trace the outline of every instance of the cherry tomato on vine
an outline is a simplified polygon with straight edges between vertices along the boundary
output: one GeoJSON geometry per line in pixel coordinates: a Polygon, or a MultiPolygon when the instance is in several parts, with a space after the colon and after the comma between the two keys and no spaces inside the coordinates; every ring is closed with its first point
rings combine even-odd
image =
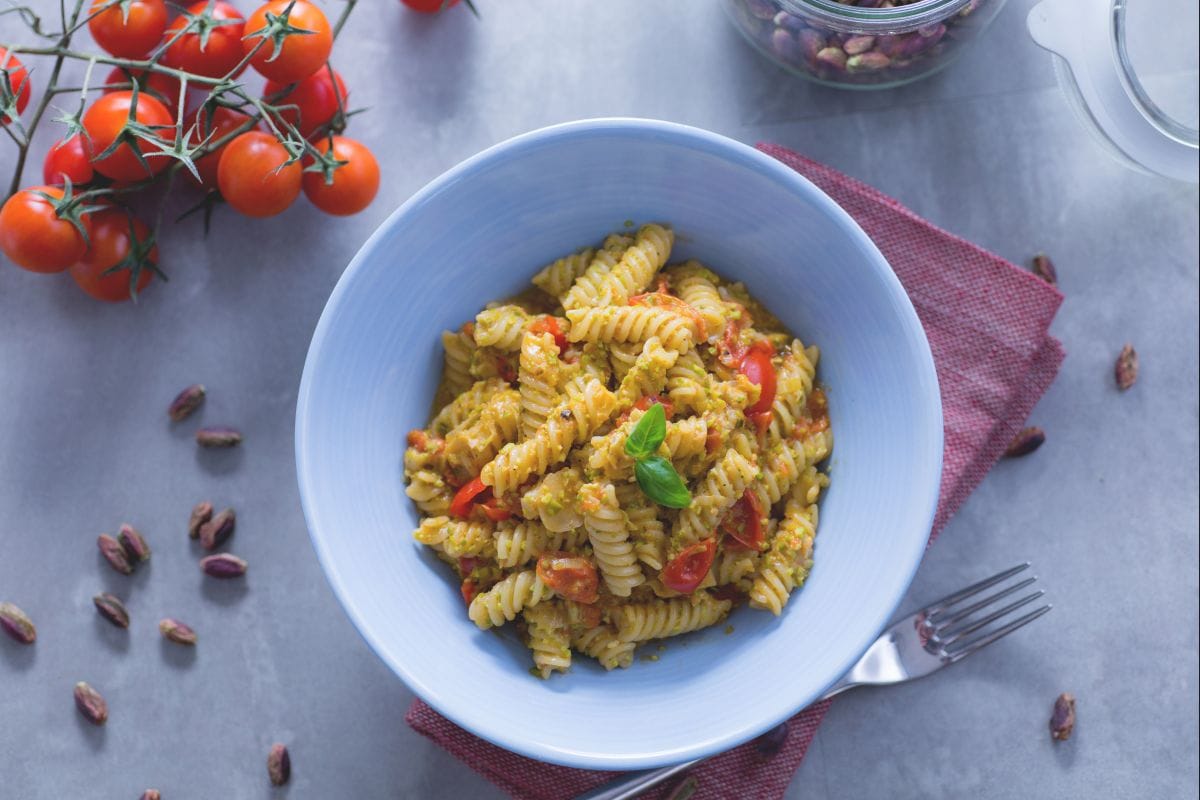
{"type": "Polygon", "coordinates": [[[68,178],[75,187],[87,183],[94,179],[94,170],[89,158],[85,141],[81,135],[74,135],[68,139],[59,141],[48,150],[43,165],[43,181],[49,185],[63,185],[68,178]]]}
{"type": "Polygon", "coordinates": [[[202,35],[195,26],[172,43],[166,53],[164,61],[170,66],[203,76],[214,78],[224,77],[237,67],[243,57],[242,37],[244,32],[244,16],[230,4],[221,0],[214,3],[209,16],[204,16],[208,5],[207,0],[201,0],[187,7],[186,13],[172,22],[164,35],[168,40],[177,32],[188,26],[190,17],[202,17],[195,24],[207,29],[207,41],[202,44],[202,35]]]}
{"type": "Polygon", "coordinates": [[[458,4],[459,0],[401,0],[405,6],[415,11],[423,13],[435,13],[458,4]]]}
{"type": "MultiPolygon", "coordinates": [[[[135,244],[148,241],[151,232],[146,225],[120,208],[108,207],[92,213],[90,241],[86,254],[69,268],[71,276],[83,291],[95,299],[107,302],[119,302],[131,299],[131,271],[137,269],[136,291],[140,292],[152,281],[154,272],[149,266],[123,263],[135,256],[135,244]],[[107,274],[103,273],[119,264],[122,268],[107,274]]],[[[156,246],[146,255],[151,263],[157,263],[158,254],[156,246]]]]}
{"type": "MultiPolygon", "coordinates": [[[[216,107],[209,116],[202,108],[197,111],[193,136],[196,143],[206,140],[214,143],[222,139],[240,127],[250,118],[246,115],[224,107],[216,107]]],[[[200,185],[209,188],[216,188],[220,157],[230,143],[226,143],[216,150],[201,157],[194,162],[201,178],[200,185]]]]}
{"type": "Polygon", "coordinates": [[[307,0],[271,0],[252,13],[245,23],[246,37],[243,41],[244,55],[255,52],[250,61],[255,70],[270,80],[286,84],[298,81],[313,74],[325,64],[331,51],[333,42],[332,29],[323,11],[307,0]],[[292,34],[284,37],[276,54],[274,41],[268,39],[259,47],[265,36],[255,34],[268,28],[267,14],[278,17],[288,10],[289,3],[288,25],[309,32],[304,34],[292,34]]]}
{"type": "MultiPolygon", "coordinates": [[[[86,239],[71,221],[59,217],[52,202],[64,198],[64,188],[49,186],[35,186],[16,192],[0,209],[0,250],[17,265],[32,272],[45,273],[61,272],[83,256],[87,248],[86,239]]],[[[90,237],[90,218],[86,214],[80,218],[84,229],[90,237]]]]}
{"type": "MultiPolygon", "coordinates": [[[[132,91],[116,91],[97,98],[84,114],[83,124],[89,138],[89,152],[92,159],[104,152],[117,138],[127,121],[132,103],[132,91]]],[[[123,143],[111,154],[98,161],[92,160],[96,172],[118,181],[136,181],[158,173],[169,165],[166,157],[147,157],[145,167],[138,159],[128,143],[123,143]]],[[[148,126],[169,126],[174,121],[164,105],[151,96],[139,94],[135,114],[136,121],[148,126]]],[[[154,151],[155,144],[138,139],[138,146],[144,156],[154,151]]]]}
{"type": "Polygon", "coordinates": [[[711,537],[685,548],[673,559],[664,566],[660,574],[660,578],[664,586],[681,593],[688,594],[694,591],[708,573],[715,557],[716,547],[716,539],[711,537]]]}
{"type": "Polygon", "coordinates": [[[588,559],[563,552],[542,553],[536,564],[536,574],[544,583],[565,599],[584,604],[594,603],[598,598],[599,579],[596,569],[588,559]]]}
{"type": "MultiPolygon", "coordinates": [[[[10,91],[16,98],[16,108],[18,114],[22,113],[28,104],[31,93],[29,78],[27,71],[21,61],[15,54],[11,54],[6,48],[0,46],[0,80],[6,80],[7,85],[0,91],[0,95],[7,95],[10,91]]],[[[0,119],[0,125],[7,124],[10,120],[9,115],[2,115],[0,119]]]]}
{"type": "Polygon", "coordinates": [[[340,75],[335,70],[331,78],[329,68],[321,68],[314,74],[298,82],[291,91],[286,91],[288,84],[270,81],[265,84],[263,96],[269,103],[280,106],[295,106],[282,109],[279,115],[284,121],[295,127],[306,137],[310,137],[321,128],[331,122],[339,110],[339,97],[344,108],[348,94],[346,87],[340,75]]]}
{"type": "Polygon", "coordinates": [[[105,78],[105,93],[127,90],[130,83],[137,83],[140,95],[146,94],[161,102],[173,118],[178,108],[179,96],[182,88],[179,80],[172,75],[156,72],[147,73],[143,70],[114,67],[105,78]]]}
{"type": "MultiPolygon", "coordinates": [[[[303,176],[303,190],[308,199],[319,209],[332,215],[343,216],[355,214],[366,208],[376,196],[380,182],[380,172],[378,163],[369,149],[357,141],[341,136],[332,136],[333,158],[346,163],[332,171],[332,183],[328,183],[322,171],[306,171],[303,176]]],[[[324,155],[331,149],[329,138],[317,144],[317,149],[324,155]]]]}
{"type": "Polygon", "coordinates": [[[95,0],[90,8],[93,15],[87,23],[93,38],[99,46],[112,55],[120,58],[143,59],[160,43],[168,22],[168,12],[163,0],[134,0],[128,3],[111,4],[107,9],[98,10],[110,0],[95,0]]]}
{"type": "Polygon", "coordinates": [[[220,158],[218,166],[218,185],[223,198],[236,210],[250,217],[266,217],[280,213],[294,202],[301,190],[301,166],[297,161],[280,168],[288,159],[287,150],[271,135],[256,130],[241,134],[229,143],[220,158]]]}

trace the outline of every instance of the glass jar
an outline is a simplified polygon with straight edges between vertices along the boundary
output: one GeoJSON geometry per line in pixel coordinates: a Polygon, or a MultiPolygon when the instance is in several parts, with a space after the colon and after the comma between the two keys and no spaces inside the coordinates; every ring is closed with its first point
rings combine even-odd
{"type": "Polygon", "coordinates": [[[895,87],[930,75],[948,66],[965,46],[985,31],[1006,0],[781,0],[722,0],[733,23],[759,51],[776,63],[805,78],[836,87],[870,89],[895,87]]]}

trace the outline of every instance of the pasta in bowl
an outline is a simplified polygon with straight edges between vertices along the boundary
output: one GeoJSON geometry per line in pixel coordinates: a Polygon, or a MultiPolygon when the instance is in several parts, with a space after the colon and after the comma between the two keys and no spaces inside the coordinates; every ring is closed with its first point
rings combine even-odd
{"type": "Polygon", "coordinates": [[[470,620],[483,630],[517,621],[540,677],[570,668],[573,652],[590,656],[607,669],[631,667],[636,646],[716,625],[740,602],[778,615],[811,568],[819,495],[830,479],[817,466],[831,454],[832,436],[823,389],[814,384],[819,350],[802,344],[740,284],[724,281],[696,259],[668,266],[675,234],[665,225],[649,224],[555,260],[533,276],[534,291],[510,302],[491,305],[457,330],[443,332],[444,368],[435,412],[427,427],[409,431],[403,465],[408,494],[423,515],[414,536],[454,569],[470,620]]]}
{"type": "Polygon", "coordinates": [[[370,648],[414,693],[456,724],[501,747],[539,760],[592,769],[636,769],[683,761],[726,749],[761,734],[815,699],[848,669],[894,614],[924,551],[939,488],[942,427],[937,378],[920,323],[903,289],[874,245],[842,209],[791,169],[752,148],[705,131],[648,120],[590,120],[540,130],[501,144],[449,170],[407,201],[366,242],[337,283],[314,331],[296,402],[296,463],[299,493],[316,555],[335,595],[370,648]],[[796,458],[795,421],[826,419],[835,444],[825,462],[806,452],[803,464],[831,477],[796,478],[777,501],[762,500],[756,574],[730,541],[757,539],[745,493],[721,514],[697,500],[719,494],[704,485],[719,459],[729,458],[731,482],[743,458],[766,475],[777,459],[796,458]],[[809,555],[801,518],[791,575],[801,589],[773,588],[783,613],[752,608],[754,581],[787,519],[788,500],[819,489],[819,524],[809,555]],[[598,287],[575,283],[597,257],[618,266],[641,236],[659,266],[648,284],[624,286],[625,302],[597,304],[598,287]],[[562,587],[508,620],[504,603],[479,602],[475,617],[500,631],[480,632],[461,593],[473,570],[477,597],[507,578],[530,587],[542,556],[562,587]],[[763,438],[786,445],[778,454],[760,442],[752,392],[763,393],[766,360],[776,373],[776,401],[805,381],[806,357],[828,393],[811,392],[783,418],[775,401],[763,438]],[[727,600],[735,607],[718,624],[642,647],[626,669],[621,648],[602,645],[606,633],[632,642],[690,625],[697,591],[707,611],[727,600]],[[588,419],[589,433],[554,464],[530,441],[563,410],[588,419]],[[423,526],[444,551],[468,547],[481,531],[496,546],[460,578],[458,560],[412,538],[423,526]],[[735,343],[759,354],[733,368],[707,351],[722,344],[738,303],[750,311],[735,343]],[[489,401],[507,434],[499,445],[452,432],[489,401]],[[667,576],[687,589],[707,561],[707,540],[713,541],[712,586],[662,598],[664,568],[690,545],[693,555],[667,576]],[[652,378],[670,361],[663,387],[620,388],[640,358],[652,378]],[[548,680],[531,679],[530,626],[535,632],[548,680]],[[564,594],[586,593],[593,580],[583,558],[595,573],[596,602],[568,606],[564,594]],[[576,641],[565,671],[560,608],[576,641]],[[612,554],[608,577],[630,595],[614,594],[595,554],[612,554]],[[449,355],[459,382],[438,396],[449,355]],[[679,520],[703,513],[694,545],[679,520]],[[721,401],[731,419],[690,404],[721,401]],[[661,566],[646,562],[659,552],[655,521],[663,523],[661,566]],[[674,240],[657,252],[653,223],[674,240]],[[625,323],[643,339],[615,341],[625,323]],[[619,609],[647,604],[657,612],[641,615],[619,609]],[[447,405],[462,416],[434,422],[447,405]],[[538,469],[522,477],[531,449],[538,469]],[[584,653],[598,651],[613,669],[584,653]],[[426,522],[447,517],[449,529],[426,522]]]}

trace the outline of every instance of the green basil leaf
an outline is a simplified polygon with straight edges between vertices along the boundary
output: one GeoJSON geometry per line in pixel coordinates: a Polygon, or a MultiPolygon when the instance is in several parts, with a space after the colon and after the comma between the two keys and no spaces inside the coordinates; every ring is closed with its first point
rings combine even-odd
{"type": "Polygon", "coordinates": [[[640,488],[650,499],[661,505],[673,508],[687,508],[693,499],[685,484],[669,460],[658,456],[651,456],[635,462],[635,474],[640,488]]]}
{"type": "Polygon", "coordinates": [[[665,424],[665,412],[663,406],[659,403],[655,403],[645,412],[627,438],[624,448],[625,453],[635,459],[642,459],[654,454],[664,440],[666,431],[665,424]]]}

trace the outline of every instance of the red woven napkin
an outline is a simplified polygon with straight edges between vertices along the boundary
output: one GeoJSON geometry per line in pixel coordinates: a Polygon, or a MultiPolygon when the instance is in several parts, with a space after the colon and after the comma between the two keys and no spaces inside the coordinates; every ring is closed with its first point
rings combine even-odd
{"type": "MultiPolygon", "coordinates": [[[[930,543],[1002,453],[1055,376],[1065,354],[1060,343],[1046,332],[1063,298],[1058,291],[1030,273],[924,221],[896,201],[847,176],[776,145],[760,144],[758,148],[804,175],[841,205],[876,243],[903,284],[926,331],[936,365],[943,406],[945,441],[940,497],[930,543]]],[[[534,761],[494,746],[450,722],[416,699],[405,717],[408,723],[519,800],[563,800],[613,778],[613,773],[572,769],[534,761]]],[[[760,764],[748,743],[694,768],[700,786],[692,800],[734,797],[773,800],[782,797],[831,702],[825,700],[793,716],[786,744],[774,759],[760,764]]],[[[665,785],[645,796],[658,800],[670,789],[665,785]]]]}

